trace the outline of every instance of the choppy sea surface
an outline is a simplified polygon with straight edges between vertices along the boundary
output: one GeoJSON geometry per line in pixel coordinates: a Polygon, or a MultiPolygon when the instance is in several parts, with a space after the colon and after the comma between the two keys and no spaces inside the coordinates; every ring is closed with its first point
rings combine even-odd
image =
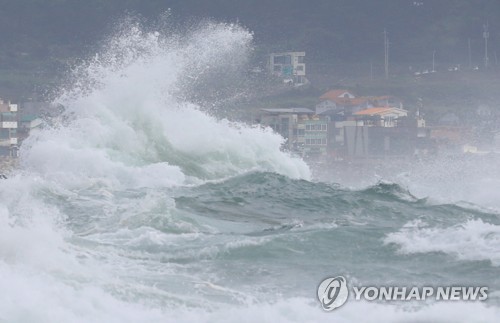
{"type": "Polygon", "coordinates": [[[134,23],[109,39],[101,54],[73,69],[73,82],[54,100],[67,108],[63,116],[32,135],[21,147],[20,167],[0,182],[0,322],[322,322],[497,322],[500,314],[500,170],[497,158],[455,160],[409,165],[406,170],[386,169],[384,175],[374,174],[346,182],[338,169],[323,169],[317,177],[305,162],[280,150],[282,138],[266,130],[214,117],[209,112],[183,98],[182,89],[201,72],[243,62],[252,42],[251,34],[235,25],[207,24],[180,38],[145,31],[134,23]],[[317,288],[323,278],[344,275],[350,283],[373,286],[489,286],[487,302],[372,302],[351,300],[331,313],[324,312],[317,299],[317,288]]]}

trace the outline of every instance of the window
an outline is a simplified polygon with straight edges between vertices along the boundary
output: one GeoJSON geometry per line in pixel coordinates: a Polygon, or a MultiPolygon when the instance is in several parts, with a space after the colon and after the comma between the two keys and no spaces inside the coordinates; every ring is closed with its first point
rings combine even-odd
{"type": "Polygon", "coordinates": [[[297,62],[302,64],[305,63],[305,56],[298,56],[297,58],[297,62]]]}
{"type": "Polygon", "coordinates": [[[279,56],[274,56],[273,60],[274,64],[291,64],[291,56],[289,55],[281,55],[279,56]]]}
{"type": "Polygon", "coordinates": [[[304,66],[302,65],[298,65],[297,67],[296,65],[296,70],[299,71],[303,71],[304,70],[304,66]]]}
{"type": "Polygon", "coordinates": [[[282,73],[285,75],[292,76],[293,74],[293,67],[290,65],[286,65],[282,67],[282,73]]]}
{"type": "Polygon", "coordinates": [[[8,129],[0,129],[0,139],[6,139],[10,137],[9,134],[9,133],[8,129]]]}
{"type": "Polygon", "coordinates": [[[6,112],[2,113],[1,112],[0,118],[2,122],[13,122],[17,121],[17,118],[16,113],[6,112]]]}
{"type": "Polygon", "coordinates": [[[326,124],[322,124],[321,127],[322,129],[320,130],[325,131],[327,130],[327,125],[326,124]]]}
{"type": "Polygon", "coordinates": [[[281,127],[281,132],[285,132],[288,133],[289,129],[289,120],[286,118],[281,118],[280,129],[281,127]]]}

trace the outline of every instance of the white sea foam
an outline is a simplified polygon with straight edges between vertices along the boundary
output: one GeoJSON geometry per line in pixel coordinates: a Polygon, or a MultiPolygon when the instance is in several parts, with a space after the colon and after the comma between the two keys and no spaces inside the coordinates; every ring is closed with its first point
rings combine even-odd
{"type": "MultiPolygon", "coordinates": [[[[500,314],[498,309],[480,304],[436,304],[408,312],[394,306],[362,303],[348,303],[336,313],[324,313],[315,299],[312,285],[309,299],[270,293],[263,296],[237,290],[237,284],[227,287],[214,266],[202,273],[207,260],[238,250],[263,246],[275,238],[225,235],[193,218],[169,217],[175,204],[165,188],[226,178],[249,171],[272,171],[295,178],[310,178],[309,170],[305,163],[279,150],[282,138],[269,131],[215,118],[182,96],[184,88],[223,64],[238,65],[251,41],[251,34],[237,26],[213,24],[193,32],[182,39],[144,31],[137,25],[127,26],[114,38],[100,55],[75,69],[75,82],[55,100],[65,105],[66,111],[59,124],[36,133],[23,144],[21,151],[22,170],[0,184],[0,320],[7,322],[312,322],[327,320],[346,321],[437,321],[441,320],[493,322],[500,314]],[[152,221],[160,213],[163,226],[154,227],[152,221]],[[137,198],[131,193],[141,189],[147,191],[145,197],[137,198]],[[201,293],[203,287],[213,291],[215,298],[206,297],[209,292],[201,293]]],[[[493,259],[488,248],[498,248],[498,232],[495,226],[478,223],[476,230],[485,234],[470,234],[471,239],[484,255],[482,259],[493,259]]],[[[465,224],[463,228],[441,229],[446,234],[456,235],[473,228],[475,224],[465,224]]],[[[435,233],[415,229],[415,233],[440,242],[435,233]]],[[[405,242],[407,232],[403,232],[394,238],[405,242]]],[[[334,228],[336,223],[327,223],[319,227],[334,228]]],[[[315,229],[313,224],[297,231],[315,229]]],[[[303,252],[287,248],[305,257],[303,252]]],[[[229,277],[234,282],[243,278],[229,277]]]]}
{"type": "Polygon", "coordinates": [[[483,208],[488,208],[492,210],[500,211],[500,168],[497,166],[500,161],[499,156],[473,156],[459,155],[452,158],[438,158],[421,163],[415,163],[408,166],[404,173],[397,175],[393,180],[397,183],[409,189],[412,193],[419,197],[428,197],[433,201],[440,203],[456,203],[465,202],[479,205],[483,208]]]}
{"type": "Polygon", "coordinates": [[[484,222],[480,219],[475,220],[470,220],[464,223],[442,228],[440,227],[427,227],[424,223],[416,221],[411,222],[404,226],[400,231],[388,234],[384,241],[387,244],[393,243],[398,245],[400,252],[409,254],[416,253],[441,252],[448,253],[462,260],[476,261],[479,260],[489,260],[494,266],[500,266],[500,226],[484,222]]]}
{"type": "MultiPolygon", "coordinates": [[[[201,321],[203,316],[183,311],[170,313],[154,302],[148,305],[153,296],[134,302],[125,294],[139,295],[146,286],[118,277],[141,273],[167,273],[170,266],[152,265],[140,250],[159,246],[167,253],[169,244],[187,242],[189,234],[196,235],[197,224],[176,219],[172,227],[188,233],[175,236],[153,229],[141,229],[137,222],[142,215],[145,221],[156,212],[168,213],[168,208],[174,208],[170,198],[159,191],[142,199],[131,200],[119,195],[128,189],[159,189],[225,178],[249,171],[271,171],[297,178],[310,178],[309,169],[302,160],[291,157],[280,150],[282,138],[271,131],[215,118],[198,106],[184,98],[191,81],[211,70],[236,66],[244,61],[251,46],[252,34],[235,25],[209,24],[192,32],[184,38],[143,31],[137,24],[125,25],[120,32],[111,38],[101,54],[74,69],[74,82],[54,101],[64,105],[66,111],[55,125],[36,132],[23,143],[20,153],[21,170],[2,182],[0,188],[0,290],[0,322],[162,322],[190,318],[201,321]],[[111,225],[110,220],[115,220],[116,233],[98,233],[111,225]],[[90,207],[89,214],[64,214],[64,210],[84,210],[90,207]],[[85,223],[79,234],[71,231],[81,222],[85,223]],[[146,259],[134,263],[135,256],[146,259]],[[130,248],[125,256],[121,247],[130,248]]],[[[197,250],[179,250],[179,257],[209,255],[231,248],[231,240],[213,249],[210,245],[197,250]]],[[[162,304],[170,304],[161,295],[157,300],[162,304]]],[[[190,297],[184,294],[182,302],[190,303],[190,297]]]]}
{"type": "MultiPolygon", "coordinates": [[[[0,273],[8,275],[11,279],[6,286],[15,293],[6,293],[0,297],[0,319],[9,322],[153,322],[317,322],[325,321],[350,322],[495,322],[500,314],[499,309],[480,303],[438,303],[417,309],[413,308],[406,309],[392,305],[348,301],[346,305],[333,312],[325,313],[316,302],[310,299],[296,298],[282,299],[276,302],[267,303],[263,302],[241,306],[223,306],[208,311],[200,307],[189,308],[183,307],[161,310],[142,305],[119,301],[100,290],[95,288],[75,288],[56,281],[47,281],[39,277],[21,277],[16,273],[6,271],[0,265],[0,273]],[[20,295],[14,291],[27,289],[33,291],[28,295],[20,295]]],[[[222,287],[221,292],[226,292],[222,287]]]]}
{"type": "Polygon", "coordinates": [[[189,80],[199,74],[206,73],[206,69],[217,70],[243,61],[250,46],[251,34],[235,25],[213,24],[194,32],[181,43],[174,37],[162,36],[157,32],[147,33],[135,25],[121,32],[118,37],[113,38],[103,54],[75,69],[74,77],[77,81],[55,101],[66,106],[65,120],[58,127],[39,132],[24,143],[21,151],[22,165],[26,169],[63,182],[66,186],[93,178],[107,179],[114,185],[125,187],[148,187],[181,185],[186,183],[186,178],[215,179],[239,174],[253,170],[277,172],[294,178],[310,178],[309,169],[303,161],[291,157],[280,150],[282,138],[271,131],[215,118],[202,111],[200,107],[184,99],[183,88],[189,88],[189,80]]]}

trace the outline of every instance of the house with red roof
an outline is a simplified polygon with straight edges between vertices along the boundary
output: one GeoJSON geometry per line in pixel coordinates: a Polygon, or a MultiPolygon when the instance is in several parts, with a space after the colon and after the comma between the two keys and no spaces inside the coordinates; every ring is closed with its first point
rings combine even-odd
{"type": "Polygon", "coordinates": [[[351,92],[347,90],[339,89],[334,89],[336,90],[331,90],[323,94],[320,98],[320,103],[316,105],[316,113],[319,114],[329,110],[333,110],[337,109],[342,108],[347,104],[353,99],[355,99],[355,95],[351,92]]]}

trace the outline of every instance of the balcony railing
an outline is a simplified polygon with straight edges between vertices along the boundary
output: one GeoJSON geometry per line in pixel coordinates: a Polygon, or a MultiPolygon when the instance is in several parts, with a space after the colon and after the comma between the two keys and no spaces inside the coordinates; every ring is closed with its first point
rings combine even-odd
{"type": "Polygon", "coordinates": [[[0,139],[0,146],[3,147],[8,147],[12,145],[17,145],[18,143],[18,139],[16,138],[7,138],[3,139],[0,139]]]}

